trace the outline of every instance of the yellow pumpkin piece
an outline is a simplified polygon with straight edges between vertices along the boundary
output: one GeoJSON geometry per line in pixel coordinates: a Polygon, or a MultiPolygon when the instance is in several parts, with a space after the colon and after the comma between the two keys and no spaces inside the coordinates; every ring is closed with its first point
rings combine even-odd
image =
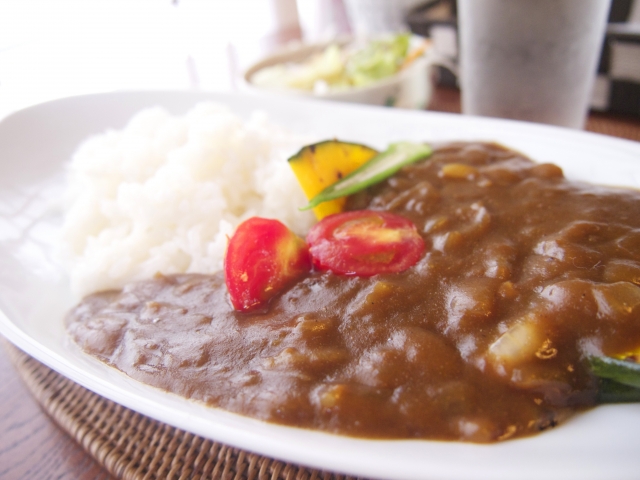
{"type": "MultiPolygon", "coordinates": [[[[329,140],[306,146],[288,160],[291,167],[307,198],[311,199],[326,188],[355,170],[375,156],[378,152],[372,148],[359,144],[343,142],[336,140],[329,140]]],[[[346,202],[346,198],[340,198],[320,204],[312,210],[319,220],[331,214],[342,212],[346,202]]]]}

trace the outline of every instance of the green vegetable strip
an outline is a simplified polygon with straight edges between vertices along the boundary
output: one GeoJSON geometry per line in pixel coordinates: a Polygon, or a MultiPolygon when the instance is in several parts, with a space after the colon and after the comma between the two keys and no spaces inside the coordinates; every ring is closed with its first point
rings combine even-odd
{"type": "Polygon", "coordinates": [[[310,200],[309,204],[300,210],[309,210],[324,202],[356,193],[391,176],[405,166],[432,155],[432,149],[429,145],[407,142],[399,142],[390,145],[386,150],[380,153],[341,180],[331,185],[310,200]]]}
{"type": "Polygon", "coordinates": [[[597,402],[601,404],[608,403],[631,403],[640,402],[640,388],[636,388],[605,378],[600,378],[599,383],[597,402]]]}
{"type": "Polygon", "coordinates": [[[623,384],[638,388],[640,388],[640,364],[630,361],[620,360],[606,356],[598,357],[589,357],[589,362],[593,373],[597,376],[603,378],[611,379],[623,384]]]}

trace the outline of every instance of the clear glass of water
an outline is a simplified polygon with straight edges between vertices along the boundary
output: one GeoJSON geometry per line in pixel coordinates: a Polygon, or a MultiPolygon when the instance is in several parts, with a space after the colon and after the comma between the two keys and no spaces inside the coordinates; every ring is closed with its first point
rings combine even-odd
{"type": "Polygon", "coordinates": [[[460,77],[463,113],[546,123],[581,129],[585,122],[610,6],[610,0],[458,0],[458,11],[460,42],[460,77]]]}

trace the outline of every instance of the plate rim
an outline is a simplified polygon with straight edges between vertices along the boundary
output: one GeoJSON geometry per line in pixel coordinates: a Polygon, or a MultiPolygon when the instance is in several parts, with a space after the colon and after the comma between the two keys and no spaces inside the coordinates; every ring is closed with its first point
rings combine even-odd
{"type": "MultiPolygon", "coordinates": [[[[33,339],[17,326],[4,312],[0,311],[0,333],[19,348],[51,368],[86,388],[136,411],[140,411],[126,402],[112,398],[113,391],[97,391],[84,370],[73,364],[46,346],[33,344],[33,339]]],[[[366,111],[371,108],[376,111],[385,110],[392,116],[396,113],[403,115],[425,115],[456,122],[460,119],[464,121],[479,122],[492,127],[525,128],[537,134],[566,135],[576,135],[576,139],[588,139],[597,138],[597,142],[602,142],[618,148],[627,149],[638,155],[640,168],[640,143],[589,132],[577,131],[545,125],[531,124],[500,119],[489,119],[478,117],[463,117],[459,115],[439,112],[390,111],[383,107],[337,104],[331,104],[342,108],[366,111]]],[[[0,120],[0,130],[17,115],[27,115],[42,108],[50,108],[67,103],[71,100],[81,102],[85,99],[91,99],[99,96],[104,98],[151,94],[161,96],[165,94],[182,96],[186,92],[190,98],[202,97],[203,100],[222,101],[226,98],[265,98],[240,94],[207,92],[156,91],[128,91],[81,95],[48,101],[13,113],[0,120]]],[[[500,446],[513,444],[522,440],[513,440],[503,444],[484,445],[455,443],[457,449],[463,451],[493,449],[500,446]]],[[[326,110],[328,103],[321,100],[305,99],[287,99],[290,105],[297,104],[303,107],[322,105],[326,110]]],[[[381,476],[369,470],[353,469],[353,464],[345,464],[335,467],[341,471],[358,475],[364,474],[373,477],[381,476]]],[[[139,412],[184,430],[193,431],[171,421],[171,411],[166,411],[161,418],[147,412],[139,412]]],[[[306,464],[310,462],[301,462],[298,457],[292,458],[279,452],[273,453],[265,452],[270,456],[297,463],[306,464]]],[[[452,442],[443,442],[419,440],[384,441],[374,440],[375,443],[386,442],[397,443],[401,442],[434,443],[451,445],[452,442]]],[[[318,468],[335,468],[327,467],[322,458],[310,457],[311,466],[318,468]]],[[[467,478],[463,476],[441,476],[444,472],[430,471],[434,478],[467,478]]],[[[403,478],[420,478],[410,472],[404,471],[403,478]]],[[[247,446],[236,445],[232,441],[223,441],[243,449],[247,446]]],[[[327,435],[335,440],[335,435],[319,432],[323,435],[327,435]]],[[[293,428],[268,424],[281,429],[293,428]]],[[[370,442],[369,440],[356,439],[359,441],[370,442]]],[[[503,475],[498,478],[510,478],[503,475]]],[[[635,464],[640,467],[640,460],[635,464]]],[[[212,439],[210,435],[202,435],[212,439]]],[[[382,477],[387,477],[387,471],[382,477]]],[[[158,404],[151,407],[157,408],[158,404]]]]}

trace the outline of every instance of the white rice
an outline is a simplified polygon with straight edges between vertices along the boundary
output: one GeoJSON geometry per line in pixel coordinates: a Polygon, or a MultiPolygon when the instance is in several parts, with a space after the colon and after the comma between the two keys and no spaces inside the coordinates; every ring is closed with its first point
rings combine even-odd
{"type": "Polygon", "coordinates": [[[254,216],[280,219],[299,235],[304,235],[313,222],[313,214],[297,210],[307,202],[285,159],[310,140],[292,135],[270,122],[264,114],[255,113],[246,122],[221,105],[207,103],[196,106],[184,116],[176,117],[159,108],[145,110],[134,116],[122,131],[111,131],[89,139],[79,147],[69,166],[68,205],[63,230],[63,249],[69,264],[72,291],[77,297],[96,291],[122,287],[127,282],[148,278],[159,272],[166,274],[189,272],[212,273],[221,269],[228,236],[242,220],[254,216]]]}

